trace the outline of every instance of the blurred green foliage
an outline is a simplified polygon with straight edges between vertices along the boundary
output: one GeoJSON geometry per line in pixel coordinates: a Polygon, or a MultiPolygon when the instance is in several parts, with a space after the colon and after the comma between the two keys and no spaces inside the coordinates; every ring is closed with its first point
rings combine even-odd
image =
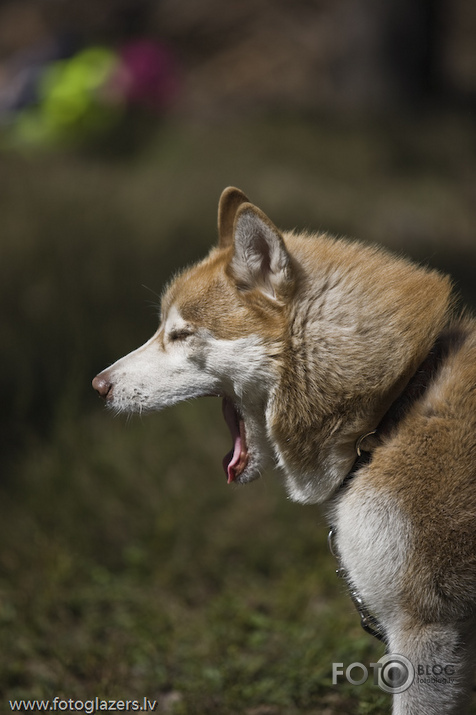
{"type": "Polygon", "coordinates": [[[161,712],[182,715],[293,715],[297,713],[380,713],[390,705],[387,697],[371,684],[360,687],[331,683],[332,662],[372,662],[382,655],[381,646],[363,633],[326,546],[326,527],[318,508],[297,506],[287,501],[278,474],[269,474],[245,489],[227,488],[220,464],[230,440],[216,400],[206,399],[143,418],[125,419],[105,412],[89,385],[95,373],[145,340],[155,330],[160,292],[173,272],[203,255],[215,240],[216,201],[225,185],[238,185],[282,227],[323,229],[384,243],[453,273],[465,298],[474,303],[476,148],[474,128],[465,118],[445,117],[364,127],[291,118],[215,127],[166,125],[148,133],[141,149],[129,155],[112,145],[107,153],[2,155],[0,165],[1,262],[0,275],[3,368],[1,376],[0,623],[0,691],[3,699],[69,697],[157,698],[161,712]]]}

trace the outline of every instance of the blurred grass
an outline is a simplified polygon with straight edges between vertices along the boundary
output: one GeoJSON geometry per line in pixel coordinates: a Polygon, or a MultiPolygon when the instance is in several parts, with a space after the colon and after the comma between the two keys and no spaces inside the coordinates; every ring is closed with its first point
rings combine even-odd
{"type": "Polygon", "coordinates": [[[89,386],[92,375],[146,339],[155,330],[158,296],[173,271],[203,255],[215,240],[216,201],[224,185],[237,184],[282,227],[320,228],[384,244],[453,273],[465,300],[476,303],[474,275],[476,208],[476,133],[467,117],[446,116],[369,126],[291,118],[215,127],[163,124],[135,155],[53,154],[31,157],[7,154],[0,160],[0,209],[2,220],[0,275],[3,370],[1,375],[0,622],[0,691],[2,699],[62,697],[157,698],[161,711],[185,715],[292,715],[296,713],[382,713],[390,702],[375,686],[331,685],[332,662],[373,662],[383,649],[363,632],[326,548],[326,527],[318,509],[288,503],[276,473],[244,489],[229,489],[221,472],[221,458],[230,445],[217,400],[207,399],[141,419],[114,418],[103,410],[89,386]]]}

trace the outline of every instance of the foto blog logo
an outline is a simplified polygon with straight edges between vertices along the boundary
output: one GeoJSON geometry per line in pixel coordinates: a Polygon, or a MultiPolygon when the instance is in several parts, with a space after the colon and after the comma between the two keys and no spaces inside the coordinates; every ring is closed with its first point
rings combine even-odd
{"type": "Polygon", "coordinates": [[[344,663],[333,663],[332,678],[332,684],[336,685],[338,681],[338,677],[344,677],[347,681],[353,685],[361,685],[367,681],[370,675],[369,668],[372,673],[373,683],[385,692],[392,694],[402,693],[412,685],[415,677],[415,670],[412,664],[406,657],[396,654],[388,654],[381,657],[376,663],[372,663],[367,667],[361,663],[355,662],[344,668],[344,663]]]}

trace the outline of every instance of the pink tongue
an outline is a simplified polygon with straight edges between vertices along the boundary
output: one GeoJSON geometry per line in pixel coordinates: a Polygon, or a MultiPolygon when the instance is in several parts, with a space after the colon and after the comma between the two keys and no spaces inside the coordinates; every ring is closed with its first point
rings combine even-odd
{"type": "Polygon", "coordinates": [[[231,402],[225,397],[222,404],[223,414],[230,431],[234,444],[233,449],[223,458],[223,466],[228,478],[228,483],[233,482],[236,478],[236,469],[239,462],[242,449],[242,443],[239,426],[238,416],[231,402]]]}

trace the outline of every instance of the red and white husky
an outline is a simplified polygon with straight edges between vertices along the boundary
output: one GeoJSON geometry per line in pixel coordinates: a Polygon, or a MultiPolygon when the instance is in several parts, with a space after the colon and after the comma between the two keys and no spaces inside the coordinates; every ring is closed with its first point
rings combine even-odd
{"type": "Polygon", "coordinates": [[[282,232],[237,189],[227,188],[219,199],[219,243],[203,261],[176,277],[164,294],[160,327],[149,341],[95,377],[92,385],[114,410],[145,412],[201,396],[219,395],[234,446],[223,462],[228,481],[243,484],[255,479],[268,465],[278,465],[284,473],[290,497],[296,501],[326,503],[334,535],[334,545],[352,593],[376,619],[390,652],[409,660],[416,677],[402,689],[394,688],[394,713],[399,715],[462,714],[470,697],[475,652],[476,582],[476,325],[471,319],[451,319],[451,286],[448,278],[375,248],[319,235],[282,232]]]}

